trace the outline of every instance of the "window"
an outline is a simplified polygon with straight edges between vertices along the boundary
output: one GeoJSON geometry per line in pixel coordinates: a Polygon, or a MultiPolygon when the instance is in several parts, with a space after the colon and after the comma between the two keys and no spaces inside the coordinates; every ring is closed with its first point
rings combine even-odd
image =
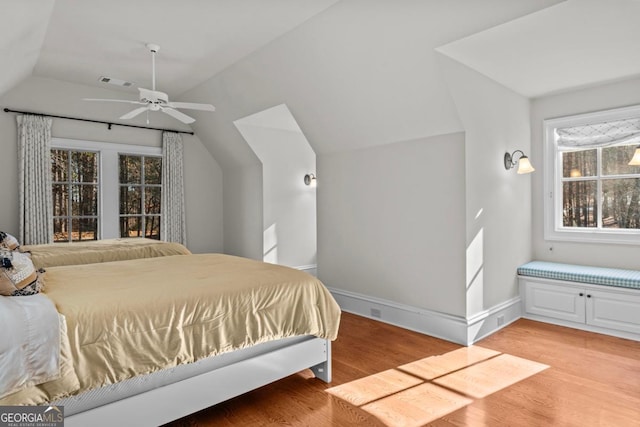
{"type": "Polygon", "coordinates": [[[160,238],[160,222],[162,152],[161,147],[154,147],[56,138],[52,138],[51,163],[54,222],[54,242],[71,242],[89,240],[117,238],[122,236],[160,238]]]}
{"type": "Polygon", "coordinates": [[[545,238],[552,240],[586,241],[640,244],[640,166],[628,165],[640,140],[640,106],[545,121],[547,171],[545,175],[545,223],[545,238]]]}
{"type": "Polygon", "coordinates": [[[128,155],[119,155],[119,172],[120,196],[119,200],[120,232],[120,237],[145,237],[160,240],[161,198],[162,188],[161,184],[162,162],[161,157],[155,157],[128,155]]]}
{"type": "Polygon", "coordinates": [[[65,242],[91,240],[98,239],[99,214],[98,203],[99,198],[98,165],[98,156],[97,152],[54,149],[51,153],[52,193],[53,203],[54,242],[65,242]]]}

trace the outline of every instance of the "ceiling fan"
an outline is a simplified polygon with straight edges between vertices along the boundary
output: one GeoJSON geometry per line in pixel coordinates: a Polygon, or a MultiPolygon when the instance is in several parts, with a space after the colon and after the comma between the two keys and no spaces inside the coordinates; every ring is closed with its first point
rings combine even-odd
{"type": "Polygon", "coordinates": [[[193,103],[183,102],[170,102],[166,93],[156,90],[155,61],[155,54],[159,51],[160,47],[155,44],[149,43],[145,45],[151,53],[152,57],[152,89],[138,88],[139,92],[139,101],[114,99],[103,99],[85,98],[86,101],[99,101],[129,103],[143,106],[130,111],[119,118],[122,119],[131,119],[146,111],[161,111],[177,119],[186,124],[193,123],[195,119],[177,110],[178,109],[189,109],[215,112],[215,107],[210,104],[193,103]]]}

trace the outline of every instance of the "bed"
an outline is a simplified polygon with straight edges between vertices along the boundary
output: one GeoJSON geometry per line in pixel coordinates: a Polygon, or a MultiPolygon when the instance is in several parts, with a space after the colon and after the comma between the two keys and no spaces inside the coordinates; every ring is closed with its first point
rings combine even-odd
{"type": "MultiPolygon", "coordinates": [[[[337,337],[340,310],[326,288],[315,278],[303,272],[289,268],[222,254],[181,254],[47,268],[44,295],[65,320],[65,332],[61,338],[59,356],[63,374],[56,380],[24,388],[0,400],[0,404],[50,404],[64,406],[66,425],[161,425],[310,367],[319,379],[331,381],[331,341],[337,337]]],[[[9,297],[13,300],[33,297],[9,297]]]]}
{"type": "Polygon", "coordinates": [[[62,243],[35,245],[23,245],[18,249],[22,252],[29,253],[36,268],[45,268],[59,266],[74,265],[156,257],[172,255],[186,255],[191,253],[186,247],[178,243],[166,242],[145,238],[120,238],[118,239],[109,239],[68,243],[62,243]]]}

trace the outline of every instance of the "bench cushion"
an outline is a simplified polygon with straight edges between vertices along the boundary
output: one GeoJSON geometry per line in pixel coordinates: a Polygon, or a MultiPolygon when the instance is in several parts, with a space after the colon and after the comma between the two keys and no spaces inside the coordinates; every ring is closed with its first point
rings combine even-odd
{"type": "Polygon", "coordinates": [[[640,289],[640,271],[623,269],[596,267],[538,261],[533,261],[519,267],[517,271],[519,275],[545,278],[609,286],[640,289]]]}

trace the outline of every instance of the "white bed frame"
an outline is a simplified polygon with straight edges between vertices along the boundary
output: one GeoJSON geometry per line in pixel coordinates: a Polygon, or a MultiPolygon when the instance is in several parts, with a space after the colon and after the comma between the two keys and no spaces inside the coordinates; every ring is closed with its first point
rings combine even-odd
{"type": "Polygon", "coordinates": [[[303,370],[309,368],[313,371],[316,377],[328,383],[331,381],[331,341],[310,336],[309,339],[258,355],[253,355],[235,362],[222,362],[211,371],[92,409],[66,417],[65,422],[66,427],[105,427],[134,425],[155,427],[196,412],[303,370]]]}

